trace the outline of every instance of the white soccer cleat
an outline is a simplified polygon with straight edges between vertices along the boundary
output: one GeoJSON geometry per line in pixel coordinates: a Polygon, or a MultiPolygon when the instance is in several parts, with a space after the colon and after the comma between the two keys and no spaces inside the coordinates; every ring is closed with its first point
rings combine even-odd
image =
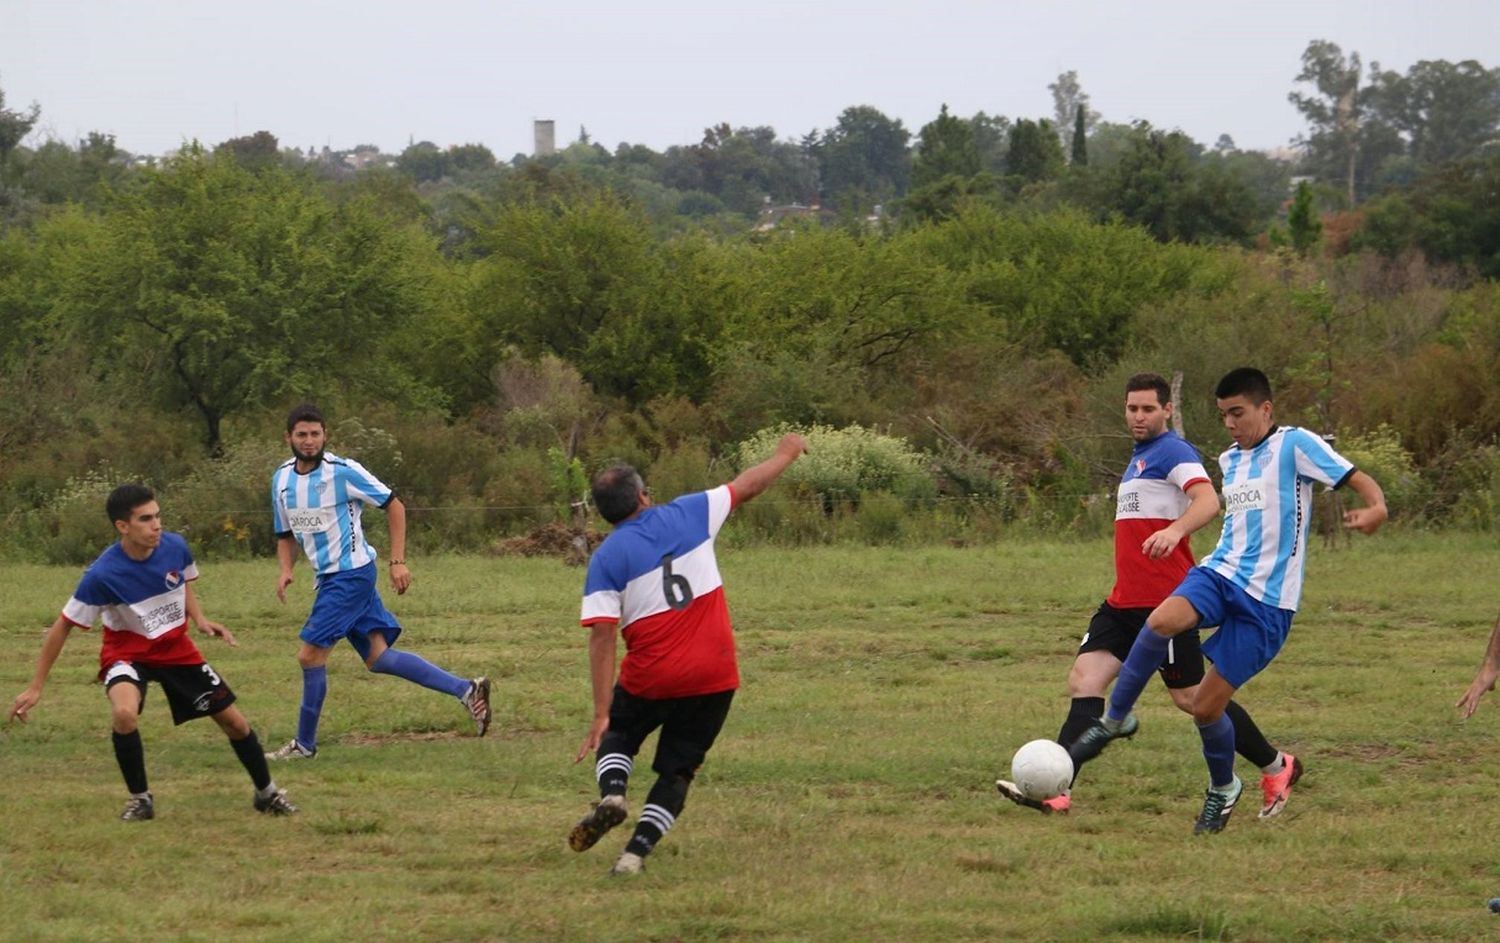
{"type": "Polygon", "coordinates": [[[316,749],[309,750],[303,746],[294,738],[280,748],[273,752],[265,754],[266,759],[276,761],[283,760],[310,759],[315,757],[317,753],[316,749]]]}
{"type": "Polygon", "coordinates": [[[490,680],[485,677],[477,677],[471,680],[469,690],[460,700],[468,710],[475,724],[478,736],[483,737],[487,731],[491,720],[490,691],[490,680]]]}
{"type": "Polygon", "coordinates": [[[610,875],[616,876],[640,874],[644,869],[644,860],[642,856],[625,850],[619,857],[611,868],[610,875]]]}

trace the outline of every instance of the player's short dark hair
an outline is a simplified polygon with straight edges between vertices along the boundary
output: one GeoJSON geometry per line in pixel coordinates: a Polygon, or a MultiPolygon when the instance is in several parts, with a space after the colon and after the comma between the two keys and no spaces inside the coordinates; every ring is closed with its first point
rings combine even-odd
{"type": "Polygon", "coordinates": [[[612,525],[621,522],[635,513],[639,506],[640,497],[646,490],[641,477],[634,467],[625,463],[616,463],[599,472],[592,481],[591,492],[594,504],[603,518],[612,525]]]}
{"type": "Polygon", "coordinates": [[[290,434],[298,423],[305,422],[315,422],[322,426],[326,429],[326,424],[323,416],[318,407],[310,403],[301,403],[288,412],[286,430],[290,434]]]}
{"type": "Polygon", "coordinates": [[[1257,406],[1272,399],[1272,389],[1269,379],[1262,371],[1251,367],[1241,367],[1230,371],[1219,382],[1215,390],[1216,399],[1224,399],[1236,396],[1244,396],[1257,406]]]}
{"type": "Polygon", "coordinates": [[[1171,402],[1171,388],[1167,380],[1158,374],[1148,372],[1135,374],[1127,380],[1125,388],[1127,393],[1141,391],[1154,390],[1157,394],[1159,404],[1164,406],[1171,402]]]}
{"type": "Polygon", "coordinates": [[[106,510],[111,522],[118,521],[129,521],[135,509],[156,499],[153,489],[139,483],[129,483],[118,486],[111,492],[106,501],[106,510]]]}

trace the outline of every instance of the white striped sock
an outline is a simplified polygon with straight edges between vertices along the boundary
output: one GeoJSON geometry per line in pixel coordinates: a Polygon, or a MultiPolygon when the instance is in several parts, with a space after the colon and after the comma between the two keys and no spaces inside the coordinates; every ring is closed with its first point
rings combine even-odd
{"type": "Polygon", "coordinates": [[[633,771],[633,761],[631,757],[621,754],[608,754],[598,758],[596,765],[596,780],[603,781],[607,773],[620,773],[627,779],[633,771]]]}
{"type": "Polygon", "coordinates": [[[666,809],[658,805],[648,803],[644,806],[637,824],[648,823],[653,825],[664,835],[670,830],[675,822],[675,816],[666,809]]]}

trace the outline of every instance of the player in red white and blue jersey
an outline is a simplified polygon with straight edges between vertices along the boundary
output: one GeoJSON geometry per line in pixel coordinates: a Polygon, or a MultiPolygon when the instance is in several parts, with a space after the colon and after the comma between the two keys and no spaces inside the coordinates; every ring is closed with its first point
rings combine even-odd
{"type": "Polygon", "coordinates": [[[1151,673],[1155,671],[1175,637],[1198,626],[1220,626],[1202,648],[1213,662],[1192,703],[1211,780],[1194,833],[1221,832],[1241,794],[1243,785],[1233,772],[1236,730],[1224,712],[1234,692],[1267,666],[1284,644],[1300,597],[1311,516],[1312,484],[1350,487],[1365,505],[1344,513],[1344,526],[1370,535],[1388,518],[1383,492],[1373,478],[1360,471],[1316,435],[1298,427],[1279,427],[1274,421],[1270,382],[1260,370],[1240,367],[1223,376],[1215,391],[1219,413],[1236,446],[1221,454],[1225,515],[1220,543],[1149,616],[1122,667],[1104,718],[1079,735],[1072,752],[1086,757],[1096,755],[1114,738],[1133,735],[1138,725],[1130,711],[1151,673]]]}
{"type": "MultiPolygon", "coordinates": [[[[1125,420],[1135,445],[1118,487],[1114,545],[1116,579],[1110,595],[1093,615],[1067,678],[1071,705],[1056,740],[1067,748],[1104,713],[1106,689],[1115,679],[1149,613],[1169,595],[1194,565],[1188,537],[1218,515],[1218,498],[1195,448],[1168,427],[1174,411],[1169,382],[1155,373],[1133,375],[1125,385],[1125,420]]],[[[1271,747],[1246,710],[1232,700],[1225,709],[1234,725],[1238,752],[1262,769],[1262,789],[1266,798],[1262,818],[1280,813],[1301,770],[1300,761],[1271,747]]],[[[1158,670],[1174,704],[1188,714],[1205,671],[1198,629],[1191,629],[1174,638],[1158,670]]],[[[1045,801],[1030,800],[1014,784],[997,780],[1000,793],[1018,804],[1044,812],[1067,812],[1073,803],[1071,791],[1045,801]]],[[[1075,761],[1075,778],[1086,757],[1075,761]]]]}
{"type": "Polygon", "coordinates": [[[456,698],[467,708],[480,736],[486,733],[490,719],[490,683],[486,677],[461,678],[393,645],[403,629],[384,606],[376,586],[376,551],[365,538],[360,520],[364,506],[382,507],[387,513],[391,551],[390,580],[398,595],[405,593],[413,580],[405,559],[405,507],[393,491],[356,461],[325,452],[327,431],[321,412],[309,403],[294,408],[288,415],[286,441],[294,456],[278,467],[271,480],[271,498],[280,572],[275,593],[284,605],[299,548],[316,570],[316,593],[313,608],[300,634],[298,661],[303,673],[303,691],[296,737],[268,756],[277,760],[313,758],[317,752],[317,731],[327,690],[326,664],[334,644],[346,638],[370,671],[394,675],[456,698]]]}
{"type": "Polygon", "coordinates": [[[732,509],[762,493],[807,447],[800,435],[787,434],[771,458],[748,469],[724,486],[680,497],[666,505],[654,506],[638,473],[628,465],[614,465],[594,477],[591,494],[600,514],[615,528],[589,559],[580,620],[590,631],[589,651],[594,710],[593,721],[575,762],[594,750],[600,801],[569,831],[569,846],[584,851],[627,817],[626,791],[634,759],[647,735],[661,728],[652,768],[659,776],[649,793],[633,834],[611,871],[616,874],[639,873],[644,859],[680,816],[691,781],[721,730],[739,681],[732,628],[714,549],[715,538],[732,509]],[[617,637],[623,635],[627,651],[616,678],[617,637]]]}
{"type": "Polygon", "coordinates": [[[175,724],[205,716],[214,718],[255,784],[254,809],[279,816],[297,811],[272,779],[258,738],[236,705],[234,693],[203,657],[187,633],[190,622],[207,635],[221,638],[234,647],[236,640],[226,627],[206,619],[191,586],[199,571],[182,536],[162,530],[160,508],[151,489],[131,483],[114,489],[105,507],[119,538],[90,565],[62,612],[47,632],[31,684],[14,700],[9,715],[25,723],[30,710],[40,701],[45,682],[73,627],[90,630],[97,620],[103,623],[99,674],[111,705],[114,753],[130,795],[120,819],[128,822],[154,819],[154,799],[149,789],[138,722],[149,681],[162,687],[175,724]]]}

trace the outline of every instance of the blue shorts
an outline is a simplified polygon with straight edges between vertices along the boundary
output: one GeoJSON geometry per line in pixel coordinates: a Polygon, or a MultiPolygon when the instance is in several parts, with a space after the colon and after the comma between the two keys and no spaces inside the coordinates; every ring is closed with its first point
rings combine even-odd
{"type": "Polygon", "coordinates": [[[1202,642],[1202,652],[1211,659],[1218,674],[1235,688],[1241,687],[1270,663],[1283,646],[1289,633],[1294,612],[1267,605],[1254,599],[1240,587],[1218,573],[1203,566],[1195,566],[1171,594],[1186,599],[1200,616],[1200,626],[1219,626],[1218,630],[1202,642]]]}
{"type": "Polygon", "coordinates": [[[401,631],[399,624],[385,608],[376,588],[377,567],[373,562],[357,569],[318,575],[313,608],[298,638],[320,648],[329,648],[346,637],[364,659],[369,654],[369,632],[380,631],[389,645],[393,645],[401,631]]]}

